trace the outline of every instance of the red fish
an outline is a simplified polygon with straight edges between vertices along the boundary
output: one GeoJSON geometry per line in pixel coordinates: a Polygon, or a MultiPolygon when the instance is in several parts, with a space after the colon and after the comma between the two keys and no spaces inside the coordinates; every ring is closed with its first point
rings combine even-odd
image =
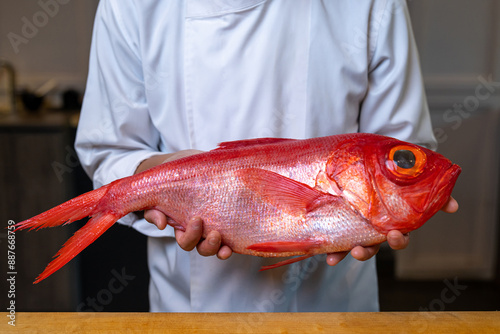
{"type": "Polygon", "coordinates": [[[18,230],[43,228],[65,224],[90,216],[89,222],[71,237],[35,282],[39,282],[55,272],[95,240],[120,218],[131,212],[156,208],[169,217],[169,224],[184,231],[187,222],[195,215],[204,220],[204,236],[214,229],[220,232],[223,244],[228,245],[234,252],[264,257],[285,257],[301,255],[262,269],[267,269],[298,261],[316,254],[346,251],[358,245],[368,246],[384,242],[390,229],[405,233],[419,228],[447,202],[461,169],[441,155],[422,147],[387,137],[371,134],[349,134],[302,140],[267,138],[222,143],[214,150],[165,163],[138,174],[117,180],[96,190],[91,191],[16,225],[18,230]]]}

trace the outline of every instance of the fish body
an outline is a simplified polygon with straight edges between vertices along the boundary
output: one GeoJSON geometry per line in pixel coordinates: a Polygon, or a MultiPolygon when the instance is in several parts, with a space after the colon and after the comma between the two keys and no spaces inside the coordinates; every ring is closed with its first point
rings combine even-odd
{"type": "Polygon", "coordinates": [[[165,163],[138,174],[118,180],[73,199],[37,216],[16,225],[18,229],[39,228],[59,225],[90,216],[89,222],[68,241],[41,275],[37,279],[36,283],[56,271],[91,243],[120,218],[131,212],[152,209],[159,210],[169,217],[168,221],[174,228],[184,230],[189,220],[197,215],[204,220],[204,236],[214,229],[221,234],[222,242],[237,253],[266,257],[302,256],[272,266],[286,264],[317,254],[346,251],[358,245],[368,246],[384,242],[388,232],[395,229],[405,233],[420,227],[446,203],[461,169],[439,154],[418,146],[387,137],[371,134],[347,134],[302,140],[270,138],[254,139],[222,143],[214,150],[165,163]]]}

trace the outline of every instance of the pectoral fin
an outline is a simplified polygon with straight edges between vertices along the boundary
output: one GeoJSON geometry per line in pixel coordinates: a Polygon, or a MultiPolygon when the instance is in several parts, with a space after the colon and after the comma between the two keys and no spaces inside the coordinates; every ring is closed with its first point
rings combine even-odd
{"type": "Polygon", "coordinates": [[[264,200],[276,206],[284,209],[292,213],[303,214],[313,209],[327,201],[331,201],[335,196],[320,191],[300,182],[270,171],[256,168],[238,170],[236,173],[244,182],[247,187],[252,190],[264,200]]]}

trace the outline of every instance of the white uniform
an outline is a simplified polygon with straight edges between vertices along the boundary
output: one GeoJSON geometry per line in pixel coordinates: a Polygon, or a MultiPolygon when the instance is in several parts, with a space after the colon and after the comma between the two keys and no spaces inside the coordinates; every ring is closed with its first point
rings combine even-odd
{"type": "MultiPolygon", "coordinates": [[[[299,0],[194,0],[176,1],[140,0],[101,0],[96,18],[90,62],[90,69],[76,145],[82,163],[97,187],[133,173],[140,162],[155,154],[191,148],[210,150],[222,141],[259,137],[305,138],[352,132],[372,132],[395,137],[435,148],[416,49],[405,2],[401,0],[299,0]]],[[[349,256],[335,267],[327,267],[324,256],[265,272],[257,272],[261,265],[277,261],[235,254],[226,261],[181,250],[177,245],[170,227],[163,231],[131,214],[120,221],[149,236],[148,257],[151,274],[150,293],[151,311],[213,312],[283,311],[378,311],[378,296],[375,259],[360,263],[349,256]]]]}

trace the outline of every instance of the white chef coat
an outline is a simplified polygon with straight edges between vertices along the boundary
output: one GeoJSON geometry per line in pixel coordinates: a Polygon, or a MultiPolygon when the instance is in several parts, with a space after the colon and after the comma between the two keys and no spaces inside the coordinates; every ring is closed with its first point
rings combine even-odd
{"type": "MultiPolygon", "coordinates": [[[[369,132],[387,135],[435,148],[415,44],[404,0],[213,0],[160,1],[156,0],[101,0],[95,22],[88,80],[76,142],[76,147],[83,166],[97,187],[133,173],[141,161],[161,152],[171,152],[191,148],[209,151],[222,141],[259,137],[305,138],[352,132],[369,132]]],[[[241,312],[256,311],[378,311],[378,297],[375,258],[361,263],[349,256],[335,267],[327,267],[324,256],[268,271],[258,273],[258,268],[275,260],[235,254],[226,261],[181,250],[175,242],[171,226],[162,231],[131,214],[121,220],[148,236],[148,260],[151,274],[150,293],[151,311],[241,312]]]]}

